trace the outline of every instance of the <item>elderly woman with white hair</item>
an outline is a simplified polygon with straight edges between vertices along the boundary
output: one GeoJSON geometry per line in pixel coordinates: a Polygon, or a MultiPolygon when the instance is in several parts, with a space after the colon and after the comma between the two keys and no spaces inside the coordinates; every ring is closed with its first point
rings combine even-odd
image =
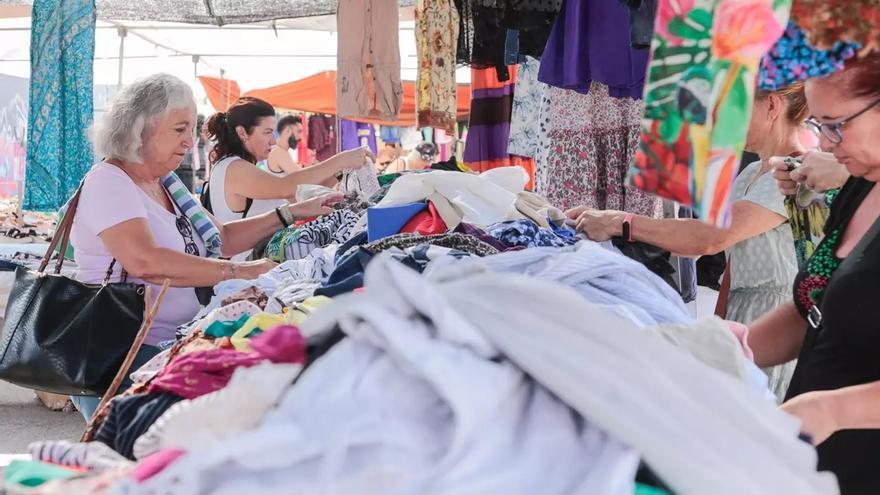
{"type": "MultiPolygon", "coordinates": [[[[193,145],[196,110],[192,91],[182,80],[168,74],[155,74],[123,87],[102,123],[94,127],[92,136],[97,153],[105,158],[91,169],[84,181],[71,235],[78,270],[77,279],[87,283],[101,283],[112,262],[115,266],[112,280],[123,280],[155,286],[169,280],[171,285],[132,369],[136,368],[158,353],[157,343],[174,338],[177,327],[191,320],[201,308],[195,287],[211,287],[228,279],[254,279],[276,266],[268,260],[236,262],[221,259],[252,249],[255,244],[299,218],[313,217],[331,211],[331,207],[342,196],[333,194],[297,204],[287,204],[258,216],[225,224],[219,223],[190,196],[173,172],[193,145]]],[[[74,397],[73,401],[86,419],[91,417],[99,401],[98,397],[74,397]]]]}

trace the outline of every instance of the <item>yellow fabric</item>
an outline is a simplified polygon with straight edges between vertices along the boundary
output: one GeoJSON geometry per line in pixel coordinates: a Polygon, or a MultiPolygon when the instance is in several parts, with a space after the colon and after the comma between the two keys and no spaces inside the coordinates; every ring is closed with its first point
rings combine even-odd
{"type": "Polygon", "coordinates": [[[257,329],[264,331],[274,327],[288,323],[284,316],[266,313],[260,313],[253,316],[237,331],[229,338],[236,350],[244,352],[250,352],[251,348],[247,336],[253,331],[257,329]]]}
{"type": "Polygon", "coordinates": [[[275,327],[283,325],[300,325],[317,309],[332,302],[331,298],[324,296],[314,296],[297,304],[291,309],[285,308],[283,314],[260,313],[252,316],[244,325],[230,337],[230,342],[236,350],[243,352],[251,352],[248,335],[255,330],[267,331],[275,327]]]}
{"type": "Polygon", "coordinates": [[[316,297],[309,298],[298,304],[291,310],[287,310],[287,321],[291,324],[299,326],[315,311],[321,307],[332,302],[331,298],[324,296],[314,296],[316,297]]]}

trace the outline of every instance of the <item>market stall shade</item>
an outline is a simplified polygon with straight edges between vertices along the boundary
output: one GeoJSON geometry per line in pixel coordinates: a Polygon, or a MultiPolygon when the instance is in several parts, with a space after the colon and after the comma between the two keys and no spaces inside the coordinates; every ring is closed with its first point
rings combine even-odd
{"type": "MultiPolygon", "coordinates": [[[[182,22],[194,24],[204,24],[223,25],[335,14],[337,6],[337,0],[264,0],[257,2],[245,0],[96,0],[95,4],[99,19],[182,22]]],[[[22,0],[0,0],[0,5],[32,5],[34,1],[22,0]]],[[[400,0],[400,6],[414,6],[414,0],[400,0]]]]}
{"type": "MultiPolygon", "coordinates": [[[[332,71],[324,71],[317,74],[292,82],[266,88],[252,90],[242,93],[237,83],[233,80],[202,76],[198,78],[216,111],[223,111],[240,96],[249,96],[261,98],[279,109],[336,115],[336,73],[332,71]]],[[[396,120],[390,121],[375,119],[349,119],[358,122],[363,122],[381,125],[403,127],[416,127],[416,86],[414,81],[403,81],[403,99],[400,113],[396,120]]],[[[469,85],[460,83],[457,87],[457,116],[459,120],[466,120],[470,110],[471,89],[469,85]]]]}

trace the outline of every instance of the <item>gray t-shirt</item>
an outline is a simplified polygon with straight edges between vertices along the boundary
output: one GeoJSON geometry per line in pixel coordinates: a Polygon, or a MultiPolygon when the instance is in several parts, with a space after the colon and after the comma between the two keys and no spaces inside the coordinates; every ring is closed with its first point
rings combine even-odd
{"type": "MultiPolygon", "coordinates": [[[[727,253],[731,264],[731,290],[750,288],[781,288],[787,292],[790,288],[798,271],[792,232],[787,222],[769,231],[739,243],[730,248],[727,253]]],[[[787,218],[789,217],[784,206],[784,196],[778,189],[775,180],[769,171],[756,178],[762,167],[762,162],[758,161],[751,164],[740,173],[735,182],[733,201],[747,200],[787,218]]]]}

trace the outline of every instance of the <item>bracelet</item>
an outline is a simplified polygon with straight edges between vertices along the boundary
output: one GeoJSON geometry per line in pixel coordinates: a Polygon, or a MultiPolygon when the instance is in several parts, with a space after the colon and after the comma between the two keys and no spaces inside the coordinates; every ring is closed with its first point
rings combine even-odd
{"type": "Polygon", "coordinates": [[[278,218],[284,227],[286,228],[290,226],[290,223],[288,223],[281,211],[281,206],[275,208],[275,212],[278,218]]]}
{"type": "Polygon", "coordinates": [[[236,266],[235,262],[231,261],[225,261],[221,266],[221,276],[225,282],[225,280],[230,280],[237,279],[236,266]],[[228,268],[231,273],[227,273],[227,268],[228,268]]]}
{"type": "Polygon", "coordinates": [[[289,204],[286,204],[278,207],[277,212],[282,218],[282,223],[286,226],[284,227],[288,227],[296,222],[296,217],[293,213],[289,204]]]}
{"type": "Polygon", "coordinates": [[[628,242],[633,242],[633,232],[632,223],[635,216],[634,214],[629,213],[625,215],[622,226],[622,230],[623,238],[628,242]]]}

